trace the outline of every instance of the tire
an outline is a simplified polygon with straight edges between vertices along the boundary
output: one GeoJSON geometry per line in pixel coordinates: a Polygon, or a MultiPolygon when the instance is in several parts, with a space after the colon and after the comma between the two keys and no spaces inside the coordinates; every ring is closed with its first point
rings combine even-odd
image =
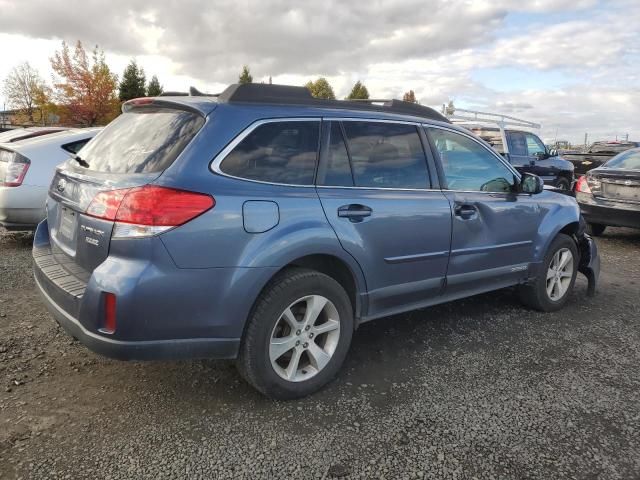
{"type": "Polygon", "coordinates": [[[315,392],[331,381],[339,370],[348,352],[354,328],[353,311],[348,295],[339,283],[327,275],[311,270],[299,268],[291,268],[280,273],[267,285],[255,303],[247,323],[236,365],[245,380],[263,394],[274,399],[285,400],[300,398],[315,392]],[[311,319],[305,327],[306,312],[320,311],[316,319],[309,315],[311,319]]]}
{"type": "Polygon", "coordinates": [[[560,233],[552,242],[546,254],[539,274],[532,283],[519,286],[518,293],[520,300],[528,307],[544,312],[551,312],[559,310],[566,304],[574,287],[579,261],[579,257],[576,242],[569,236],[560,233]],[[557,275],[562,278],[555,277],[547,278],[552,272],[551,268],[558,260],[562,260],[565,252],[571,253],[571,269],[567,268],[557,275]],[[547,289],[553,282],[551,293],[547,289]]]}
{"type": "Polygon", "coordinates": [[[568,180],[563,178],[560,178],[556,183],[556,188],[560,190],[567,191],[570,189],[570,185],[568,180]]]}
{"type": "Polygon", "coordinates": [[[588,223],[588,233],[593,236],[597,237],[602,235],[607,227],[605,226],[607,225],[598,224],[588,223]]]}

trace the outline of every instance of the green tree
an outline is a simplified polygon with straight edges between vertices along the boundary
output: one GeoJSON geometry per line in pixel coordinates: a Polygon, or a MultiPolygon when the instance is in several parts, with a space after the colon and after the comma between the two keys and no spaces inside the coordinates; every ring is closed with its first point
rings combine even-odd
{"type": "Polygon", "coordinates": [[[244,65],[241,73],[239,76],[238,82],[241,84],[246,84],[251,83],[253,82],[253,78],[247,65],[244,65]]]}
{"type": "Polygon", "coordinates": [[[131,60],[125,69],[123,73],[122,79],[119,84],[119,97],[120,101],[126,101],[132,99],[146,96],[146,88],[145,90],[146,80],[144,70],[138,66],[135,60],[131,60]]]}
{"type": "Polygon", "coordinates": [[[409,91],[404,93],[403,97],[403,101],[413,103],[418,103],[415,94],[413,90],[409,90],[409,91]]]}
{"type": "Polygon", "coordinates": [[[330,84],[324,77],[319,77],[315,82],[309,81],[305,86],[311,93],[313,97],[325,99],[334,99],[336,98],[333,90],[330,84]]]}
{"type": "Polygon", "coordinates": [[[360,99],[369,99],[369,94],[368,90],[365,85],[358,80],[354,85],[350,93],[347,97],[347,100],[360,99]]]}
{"type": "Polygon", "coordinates": [[[34,123],[34,113],[39,106],[38,97],[45,91],[46,87],[44,82],[37,71],[27,62],[14,67],[5,80],[3,90],[6,98],[10,106],[17,109],[22,110],[30,122],[34,123]]]}
{"type": "Polygon", "coordinates": [[[158,79],[156,75],[153,75],[147,86],[147,96],[152,97],[158,96],[162,94],[163,92],[163,88],[158,79]]]}

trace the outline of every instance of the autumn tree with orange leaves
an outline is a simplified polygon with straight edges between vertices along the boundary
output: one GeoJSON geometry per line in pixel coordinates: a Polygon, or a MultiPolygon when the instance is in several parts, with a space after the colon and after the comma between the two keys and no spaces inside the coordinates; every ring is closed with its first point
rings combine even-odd
{"type": "Polygon", "coordinates": [[[92,126],[108,123],[119,114],[119,103],[117,95],[117,76],[111,72],[105,61],[104,52],[95,47],[90,57],[79,40],[72,54],[68,45],[63,41],[61,51],[57,51],[51,59],[52,68],[58,77],[54,83],[57,99],[60,104],[60,112],[64,120],[86,126],[92,126]]]}

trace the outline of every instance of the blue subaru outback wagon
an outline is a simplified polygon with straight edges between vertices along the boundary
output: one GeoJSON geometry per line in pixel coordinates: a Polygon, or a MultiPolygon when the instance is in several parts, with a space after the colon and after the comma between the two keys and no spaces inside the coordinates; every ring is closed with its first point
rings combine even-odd
{"type": "Polygon", "coordinates": [[[56,172],[47,199],[47,217],[36,229],[33,252],[36,283],[49,310],[66,331],[95,352],[121,359],[233,358],[247,382],[268,396],[283,399],[302,397],[324,386],[336,373],[345,359],[354,329],[362,322],[514,285],[524,304],[549,313],[568,302],[578,271],[587,277],[593,295],[600,267],[596,246],[585,230],[575,198],[545,190],[539,177],[519,173],[481,140],[429,108],[399,101],[366,102],[316,100],[302,87],[248,84],[232,86],[219,95],[180,95],[132,100],[124,105],[123,114],[56,172]]]}

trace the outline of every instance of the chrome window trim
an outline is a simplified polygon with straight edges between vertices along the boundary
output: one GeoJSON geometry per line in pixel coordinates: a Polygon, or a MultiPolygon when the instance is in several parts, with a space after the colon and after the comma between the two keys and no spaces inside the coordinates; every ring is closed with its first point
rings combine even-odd
{"type": "MultiPolygon", "coordinates": [[[[473,141],[482,147],[498,160],[521,181],[522,177],[520,173],[508,162],[500,155],[489,146],[479,141],[473,135],[458,131],[458,130],[437,125],[424,123],[421,125],[425,128],[434,128],[447,131],[461,135],[466,137],[473,141]]],[[[442,191],[462,192],[469,193],[480,193],[505,194],[502,192],[492,192],[470,191],[460,190],[442,189],[442,191]]]]}
{"type": "MultiPolygon", "coordinates": [[[[212,172],[226,177],[249,182],[270,185],[293,187],[315,188],[315,178],[313,183],[309,185],[281,183],[257,180],[231,175],[224,172],[220,169],[221,164],[234,148],[256,129],[265,124],[272,123],[295,122],[316,122],[321,123],[322,117],[280,117],[257,120],[243,130],[228,144],[223,149],[220,153],[218,153],[210,163],[209,168],[212,172]]],[[[319,142],[321,141],[320,132],[319,133],[319,142]]]]}
{"type": "Polygon", "coordinates": [[[380,187],[372,187],[350,186],[342,186],[320,185],[316,185],[316,188],[331,189],[346,189],[369,190],[397,191],[422,192],[442,192],[442,189],[431,189],[423,188],[425,189],[407,188],[402,188],[380,187]]]}
{"type": "Polygon", "coordinates": [[[410,125],[425,128],[436,128],[456,133],[469,138],[487,150],[521,180],[521,176],[504,158],[469,134],[455,129],[428,123],[398,120],[380,119],[368,117],[331,117],[280,117],[257,120],[251,124],[242,131],[214,157],[209,166],[211,171],[222,176],[239,180],[260,184],[291,187],[337,189],[372,190],[410,192],[443,192],[476,193],[491,195],[506,195],[510,193],[500,192],[490,192],[444,189],[422,188],[424,189],[404,188],[376,187],[315,185],[287,184],[250,179],[227,174],[220,169],[221,164],[229,153],[243,140],[258,127],[265,124],[280,122],[313,121],[317,122],[326,121],[358,121],[380,123],[388,123],[410,125]]]}

